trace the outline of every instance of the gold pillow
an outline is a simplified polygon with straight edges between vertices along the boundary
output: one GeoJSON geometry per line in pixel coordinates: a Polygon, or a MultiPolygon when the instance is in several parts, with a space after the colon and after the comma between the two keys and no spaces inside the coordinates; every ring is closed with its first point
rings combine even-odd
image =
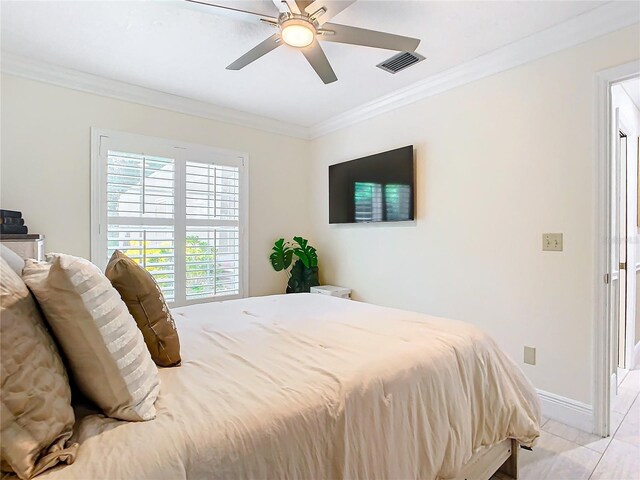
{"type": "Polygon", "coordinates": [[[74,414],[71,404],[71,393],[66,372],[53,340],[47,331],[35,302],[23,281],[4,260],[0,258],[0,329],[1,391],[0,414],[1,422],[0,441],[2,445],[0,466],[3,472],[14,472],[20,479],[28,479],[61,462],[72,463],[77,453],[78,444],[65,445],[73,433],[74,414]]]}
{"type": "Polygon", "coordinates": [[[175,324],[163,295],[152,275],[133,260],[117,249],[113,254],[107,266],[105,274],[122,298],[141,331],[152,358],[158,366],[167,367],[179,365],[181,361],[179,339],[175,324]]]}

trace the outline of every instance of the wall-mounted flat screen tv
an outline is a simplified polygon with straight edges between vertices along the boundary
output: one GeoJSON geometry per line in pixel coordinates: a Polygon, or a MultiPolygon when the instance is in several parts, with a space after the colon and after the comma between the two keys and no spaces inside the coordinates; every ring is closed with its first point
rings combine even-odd
{"type": "Polygon", "coordinates": [[[329,166],[329,224],[349,223],[397,222],[414,220],[414,191],[415,187],[413,145],[404,147],[346,162],[329,166]]]}

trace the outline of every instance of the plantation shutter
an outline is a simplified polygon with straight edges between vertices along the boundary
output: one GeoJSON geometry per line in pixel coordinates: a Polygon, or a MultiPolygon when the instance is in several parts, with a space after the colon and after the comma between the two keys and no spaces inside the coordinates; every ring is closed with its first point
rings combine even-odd
{"type": "Polygon", "coordinates": [[[100,137],[100,165],[97,171],[99,194],[95,197],[101,206],[97,215],[92,214],[97,240],[92,242],[93,262],[103,267],[116,248],[128,255],[151,273],[168,301],[175,306],[211,300],[235,298],[246,294],[246,220],[244,216],[246,197],[244,173],[245,158],[236,154],[198,146],[151,145],[147,137],[114,133],[100,137]]]}
{"type": "Polygon", "coordinates": [[[240,257],[239,246],[239,167],[224,166],[187,161],[186,166],[186,294],[187,300],[226,294],[239,294],[240,257]]]}
{"type": "Polygon", "coordinates": [[[175,204],[175,159],[126,152],[108,151],[107,162],[107,212],[108,216],[107,245],[107,254],[109,258],[116,249],[121,251],[141,265],[151,273],[168,301],[175,300],[175,231],[174,226],[175,204]]]}

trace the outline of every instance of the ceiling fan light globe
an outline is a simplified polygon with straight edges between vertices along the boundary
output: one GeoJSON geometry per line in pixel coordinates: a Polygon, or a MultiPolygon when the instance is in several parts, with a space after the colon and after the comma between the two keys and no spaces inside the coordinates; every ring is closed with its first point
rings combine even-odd
{"type": "Polygon", "coordinates": [[[288,45],[299,48],[303,48],[309,46],[313,41],[315,37],[315,32],[310,25],[308,26],[301,23],[292,23],[287,25],[283,25],[281,32],[282,40],[288,45]]]}

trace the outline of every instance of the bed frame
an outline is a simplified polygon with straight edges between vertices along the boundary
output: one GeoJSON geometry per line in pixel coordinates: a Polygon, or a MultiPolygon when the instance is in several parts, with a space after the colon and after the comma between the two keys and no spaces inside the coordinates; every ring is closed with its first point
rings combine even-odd
{"type": "Polygon", "coordinates": [[[512,439],[507,439],[502,442],[488,448],[484,448],[475,453],[460,473],[454,480],[487,480],[491,479],[508,480],[514,480],[518,478],[518,455],[519,445],[517,441],[512,439]]]}

